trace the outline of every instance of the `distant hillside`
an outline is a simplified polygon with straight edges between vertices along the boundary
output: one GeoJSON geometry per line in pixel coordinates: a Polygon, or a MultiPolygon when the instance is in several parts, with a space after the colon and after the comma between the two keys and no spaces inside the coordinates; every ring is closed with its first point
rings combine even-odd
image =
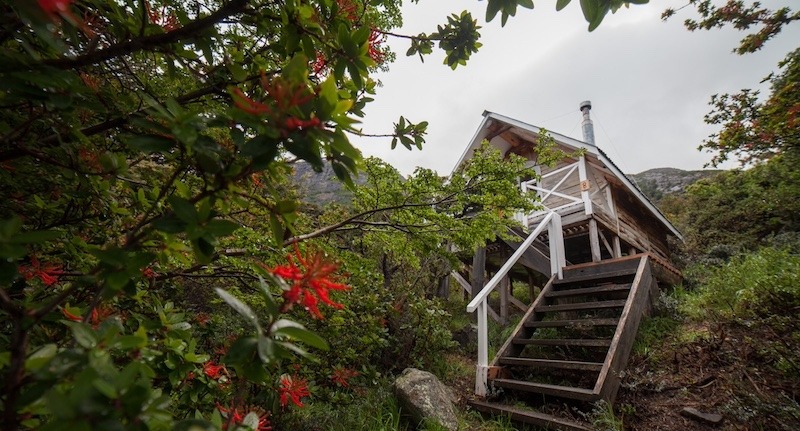
{"type": "MultiPolygon", "coordinates": [[[[349,205],[353,195],[342,183],[337,180],[331,166],[326,164],[322,172],[316,173],[307,162],[299,162],[294,165],[294,174],[293,179],[302,200],[309,204],[320,206],[330,203],[349,205]]],[[[697,170],[689,171],[673,168],[655,168],[636,174],[627,174],[651,201],[658,203],[665,195],[684,192],[685,188],[700,179],[708,177],[720,172],[720,170],[697,170]]],[[[356,183],[361,184],[365,183],[366,177],[362,174],[356,179],[356,183]]]]}
{"type": "Polygon", "coordinates": [[[629,174],[628,177],[632,179],[647,197],[656,204],[666,195],[674,193],[681,193],[690,185],[698,180],[711,176],[721,171],[719,170],[697,170],[689,171],[673,168],[655,168],[636,174],[629,174]]]}
{"type": "MultiPolygon", "coordinates": [[[[335,203],[349,206],[352,199],[352,192],[347,189],[344,184],[337,180],[334,172],[329,164],[325,164],[322,172],[316,173],[309,164],[305,162],[297,162],[294,166],[294,171],[293,180],[302,201],[312,205],[321,206],[330,203],[335,203]]],[[[358,184],[362,184],[366,182],[366,178],[363,174],[354,180],[358,184]]]]}

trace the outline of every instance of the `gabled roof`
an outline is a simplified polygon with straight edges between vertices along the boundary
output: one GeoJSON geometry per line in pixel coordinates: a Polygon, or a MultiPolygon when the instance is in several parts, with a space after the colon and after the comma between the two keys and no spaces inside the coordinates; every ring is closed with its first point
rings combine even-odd
{"type": "MultiPolygon", "coordinates": [[[[678,238],[684,240],[681,234],[676,228],[664,215],[618,167],[604,152],[594,145],[548,130],[547,133],[558,143],[574,150],[585,149],[586,153],[595,157],[607,167],[637,199],[641,202],[643,206],[673,234],[678,238]]],[[[455,166],[454,170],[471,157],[474,152],[489,133],[489,124],[493,121],[504,123],[510,128],[517,128],[537,135],[541,128],[492,112],[484,111],[482,121],[470,143],[464,151],[455,166]]]]}

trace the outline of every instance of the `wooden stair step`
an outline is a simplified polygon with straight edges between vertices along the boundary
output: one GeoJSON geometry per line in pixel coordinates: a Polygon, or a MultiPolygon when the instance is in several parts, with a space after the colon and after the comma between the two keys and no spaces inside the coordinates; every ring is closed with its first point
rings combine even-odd
{"type": "Polygon", "coordinates": [[[568,311],[585,310],[607,308],[621,308],[625,306],[626,300],[609,300],[607,301],[596,301],[575,303],[554,305],[549,305],[539,306],[535,308],[535,312],[545,312],[568,311]]]}
{"type": "Polygon", "coordinates": [[[549,298],[596,294],[605,293],[625,291],[629,291],[631,287],[630,283],[626,284],[612,284],[583,288],[566,289],[548,292],[550,293],[546,296],[549,298]]]}
{"type": "Polygon", "coordinates": [[[517,365],[535,367],[551,368],[572,370],[589,371],[599,371],[602,369],[603,363],[590,362],[572,361],[554,360],[527,358],[509,357],[498,358],[500,363],[506,365],[517,365]]]}
{"type": "Polygon", "coordinates": [[[592,429],[580,423],[532,410],[475,400],[469,400],[468,404],[477,410],[486,413],[496,415],[507,415],[513,420],[520,422],[538,426],[549,430],[570,431],[592,431],[592,429]]]}
{"type": "Polygon", "coordinates": [[[507,379],[493,379],[492,382],[495,386],[511,389],[543,394],[546,395],[583,401],[594,401],[599,399],[599,395],[588,389],[565,386],[547,384],[507,379]]]}
{"type": "Polygon", "coordinates": [[[552,346],[586,347],[609,347],[611,344],[611,340],[595,339],[536,339],[516,338],[511,341],[518,345],[529,345],[552,346]]]}
{"type": "Polygon", "coordinates": [[[585,319],[563,320],[537,321],[531,321],[525,322],[524,326],[528,328],[568,327],[573,326],[617,326],[619,322],[619,318],[599,318],[597,319],[585,319]]]}
{"type": "Polygon", "coordinates": [[[637,271],[636,266],[631,268],[627,268],[609,271],[599,271],[596,273],[574,274],[569,274],[568,270],[564,274],[564,279],[554,281],[554,285],[561,285],[573,283],[598,280],[603,279],[609,279],[618,277],[634,275],[637,271]]]}

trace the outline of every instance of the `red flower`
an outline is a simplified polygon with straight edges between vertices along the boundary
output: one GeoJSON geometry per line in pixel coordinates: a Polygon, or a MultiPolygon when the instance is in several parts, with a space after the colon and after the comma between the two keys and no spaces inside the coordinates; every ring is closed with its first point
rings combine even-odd
{"type": "Polygon", "coordinates": [[[197,323],[201,326],[206,326],[212,318],[206,313],[201,313],[203,312],[196,314],[195,319],[197,323]]]}
{"type": "Polygon", "coordinates": [[[246,96],[240,88],[233,88],[231,91],[233,97],[234,105],[245,112],[256,115],[267,113],[272,114],[272,109],[268,105],[255,101],[246,96]]]}
{"type": "Polygon", "coordinates": [[[339,8],[339,15],[350,21],[355,22],[357,19],[357,7],[355,3],[351,0],[337,0],[337,4],[339,8]]]}
{"type": "Polygon", "coordinates": [[[280,403],[283,408],[288,404],[289,400],[300,408],[304,406],[301,400],[302,397],[306,397],[310,395],[307,385],[307,381],[297,376],[290,376],[287,374],[281,375],[280,382],[281,386],[279,390],[280,394],[280,403]]]}
{"type": "Polygon", "coordinates": [[[142,270],[142,274],[145,278],[149,279],[153,279],[157,276],[155,272],[151,267],[147,267],[142,270]]]}
{"type": "Polygon", "coordinates": [[[317,52],[315,58],[311,64],[311,68],[314,75],[318,75],[321,72],[327,68],[328,64],[327,60],[321,52],[317,52]]]}
{"type": "Polygon", "coordinates": [[[204,364],[203,369],[204,373],[213,380],[217,380],[220,376],[222,370],[223,372],[225,369],[224,365],[219,364],[215,364],[210,361],[204,364]]]}
{"type": "Polygon", "coordinates": [[[90,321],[93,327],[97,328],[98,325],[104,321],[110,316],[114,314],[113,308],[100,306],[92,309],[90,317],[90,321]]]}
{"type": "Polygon", "coordinates": [[[359,375],[357,371],[346,368],[340,368],[338,367],[334,369],[333,373],[330,378],[333,382],[342,387],[348,387],[349,385],[348,380],[359,375]]]}
{"type": "Polygon", "coordinates": [[[44,12],[52,17],[61,14],[65,14],[70,13],[70,5],[72,2],[72,0],[37,0],[39,6],[42,10],[44,12]]]}
{"type": "Polygon", "coordinates": [[[304,84],[293,84],[280,77],[270,80],[262,71],[260,82],[262,88],[267,92],[269,103],[257,101],[247,96],[241,89],[234,87],[229,89],[234,105],[245,112],[254,115],[266,114],[281,130],[282,137],[287,137],[290,132],[312,128],[321,128],[322,124],[318,118],[314,117],[304,120],[297,117],[297,108],[306,104],[316,96],[316,92],[304,84]]]}
{"type": "Polygon", "coordinates": [[[145,2],[145,6],[148,17],[151,23],[162,27],[167,32],[177,29],[180,25],[174,12],[167,13],[166,6],[162,6],[161,12],[155,9],[151,8],[149,2],[145,2]]]}
{"type": "MultiPolygon", "coordinates": [[[[226,419],[226,421],[223,425],[223,430],[228,430],[231,425],[238,425],[242,423],[246,415],[236,407],[226,408],[217,403],[217,408],[223,415],[226,419]]],[[[264,411],[261,408],[255,407],[248,409],[241,409],[244,411],[252,412],[257,414],[261,412],[258,417],[258,422],[256,431],[271,431],[272,427],[269,420],[269,413],[264,411]]]]}
{"type": "Polygon", "coordinates": [[[35,256],[31,256],[30,261],[30,265],[24,266],[20,266],[18,269],[19,274],[23,276],[27,280],[37,277],[47,286],[50,286],[58,282],[58,278],[63,272],[60,266],[54,265],[42,265],[35,256]]]}
{"type": "Polygon", "coordinates": [[[291,287],[282,294],[287,304],[302,303],[314,317],[319,319],[323,317],[317,306],[318,300],[340,310],[344,306],[329,299],[329,290],[349,290],[348,286],[335,282],[333,274],[338,268],[337,264],[326,262],[323,254],[319,252],[315,253],[310,252],[304,257],[296,246],[295,255],[287,255],[288,264],[275,267],[271,272],[287,281],[292,281],[291,287]]]}
{"type": "Polygon", "coordinates": [[[386,38],[383,33],[376,29],[372,29],[368,40],[369,46],[368,50],[368,54],[371,59],[377,63],[381,63],[383,61],[385,54],[381,49],[380,45],[384,42],[386,38]]]}
{"type": "Polygon", "coordinates": [[[64,19],[71,24],[81,29],[87,37],[93,37],[95,34],[93,30],[73,14],[70,8],[72,0],[37,0],[38,6],[54,23],[58,23],[60,19],[64,19]]]}
{"type": "Polygon", "coordinates": [[[263,183],[262,182],[259,173],[255,173],[251,175],[251,180],[252,184],[256,187],[261,187],[263,183]]]}

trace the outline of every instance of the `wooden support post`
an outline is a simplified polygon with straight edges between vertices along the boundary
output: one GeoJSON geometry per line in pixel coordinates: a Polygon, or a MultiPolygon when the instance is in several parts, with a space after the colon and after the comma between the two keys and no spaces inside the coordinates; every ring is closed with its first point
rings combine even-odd
{"type": "Polygon", "coordinates": [[[597,223],[595,219],[589,219],[589,237],[592,259],[593,262],[597,262],[601,261],[601,255],[599,239],[599,235],[597,223]]]}
{"type": "Polygon", "coordinates": [[[500,323],[505,326],[508,322],[509,312],[509,303],[510,287],[511,283],[510,278],[507,276],[501,280],[499,288],[500,300],[500,323]]]}
{"type": "Polygon", "coordinates": [[[439,279],[439,282],[437,292],[437,296],[441,298],[445,299],[449,298],[450,294],[450,276],[448,275],[439,279]]]}
{"type": "Polygon", "coordinates": [[[537,296],[536,292],[535,277],[533,272],[527,268],[526,267],[526,271],[528,276],[528,280],[529,294],[530,301],[532,304],[535,300],[537,296]]]}
{"type": "Polygon", "coordinates": [[[620,227],[619,216],[617,213],[616,208],[613,197],[610,185],[606,189],[606,198],[610,212],[615,223],[616,232],[612,239],[613,251],[612,253],[613,257],[618,258],[622,256],[619,236],[620,232],[620,227]]]}
{"type": "Polygon", "coordinates": [[[637,254],[637,251],[635,247],[630,247],[629,250],[628,255],[631,256],[637,254]]]}
{"type": "Polygon", "coordinates": [[[592,185],[588,178],[586,161],[585,156],[581,156],[578,162],[578,168],[580,185],[581,197],[585,207],[585,214],[589,215],[593,214],[593,206],[589,191],[591,189],[592,185]]]}

